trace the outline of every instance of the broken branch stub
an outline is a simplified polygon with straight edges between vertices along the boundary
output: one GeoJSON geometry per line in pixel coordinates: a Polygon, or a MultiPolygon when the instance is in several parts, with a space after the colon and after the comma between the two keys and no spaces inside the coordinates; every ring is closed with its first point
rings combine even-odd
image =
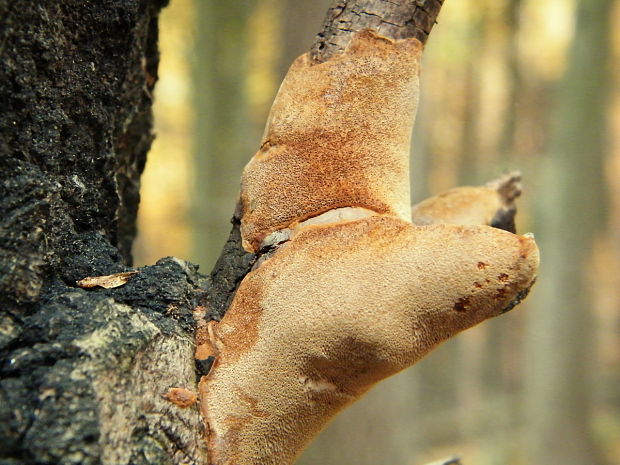
{"type": "MultiPolygon", "coordinates": [[[[534,239],[482,225],[435,224],[420,226],[411,223],[408,165],[409,139],[417,102],[419,58],[423,47],[416,39],[390,40],[369,31],[358,32],[342,55],[314,67],[306,54],[294,63],[271,110],[263,145],[243,172],[241,230],[244,247],[258,253],[265,238],[281,238],[271,244],[271,251],[241,283],[228,311],[219,323],[211,322],[201,331],[198,351],[215,358],[210,371],[200,382],[200,407],[205,419],[211,465],[288,465],[339,410],[355,401],[379,381],[415,363],[435,346],[461,331],[503,312],[525,295],[535,279],[539,254],[534,239]]],[[[483,207],[484,212],[503,207],[493,203],[483,207]]],[[[497,196],[497,190],[489,189],[488,195],[497,196]]]]}

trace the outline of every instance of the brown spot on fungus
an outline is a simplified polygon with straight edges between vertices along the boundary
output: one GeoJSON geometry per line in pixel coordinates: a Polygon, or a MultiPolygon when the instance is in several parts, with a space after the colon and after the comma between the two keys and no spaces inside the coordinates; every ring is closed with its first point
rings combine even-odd
{"type": "Polygon", "coordinates": [[[466,311],[470,308],[470,298],[468,297],[463,297],[459,299],[458,299],[454,305],[453,309],[459,312],[466,311]]]}

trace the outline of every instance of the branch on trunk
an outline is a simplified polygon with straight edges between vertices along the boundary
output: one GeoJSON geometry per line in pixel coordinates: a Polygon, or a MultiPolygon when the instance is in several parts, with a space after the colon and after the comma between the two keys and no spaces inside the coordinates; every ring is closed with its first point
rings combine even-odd
{"type": "Polygon", "coordinates": [[[337,0],[330,8],[326,17],[323,27],[311,49],[311,57],[313,62],[320,63],[328,60],[333,56],[343,52],[346,48],[354,34],[364,29],[371,29],[384,37],[392,39],[400,39],[415,38],[425,44],[443,4],[443,0],[337,0]]]}
{"type": "MultiPolygon", "coordinates": [[[[383,37],[394,39],[415,38],[425,44],[443,4],[443,0],[371,0],[351,1],[335,0],[326,15],[322,31],[318,33],[310,53],[312,62],[317,63],[323,62],[342,52],[350,42],[354,32],[366,29],[376,30],[383,37]]],[[[240,224],[240,213],[239,208],[231,220],[232,226],[229,237],[211,274],[212,283],[205,304],[215,319],[221,319],[229,305],[240,282],[251,269],[257,258],[244,250],[241,243],[240,224]]]]}
{"type": "Polygon", "coordinates": [[[515,233],[516,198],[521,195],[521,176],[519,172],[510,172],[482,186],[474,187],[467,186],[454,188],[448,191],[420,202],[412,207],[412,222],[417,225],[444,224],[458,224],[469,225],[484,224],[515,233]]]}

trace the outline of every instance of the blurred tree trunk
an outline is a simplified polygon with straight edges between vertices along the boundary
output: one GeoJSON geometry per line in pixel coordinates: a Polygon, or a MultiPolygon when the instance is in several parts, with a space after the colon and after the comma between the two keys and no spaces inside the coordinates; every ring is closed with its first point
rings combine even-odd
{"type": "MultiPolygon", "coordinates": [[[[480,384],[482,400],[484,398],[485,423],[478,423],[478,430],[493,432],[484,436],[484,451],[490,463],[509,463],[516,447],[512,435],[517,424],[513,413],[517,407],[513,390],[514,380],[519,378],[513,358],[521,350],[515,336],[519,315],[506,315],[506,320],[493,320],[478,329],[486,335],[484,346],[480,349],[483,354],[482,373],[478,373],[476,378],[480,384]]],[[[503,114],[501,131],[496,150],[495,169],[513,170],[522,165],[517,158],[517,133],[524,87],[521,72],[519,41],[521,26],[520,20],[522,0],[508,0],[503,8],[503,15],[499,18],[504,29],[505,43],[502,57],[506,71],[507,100],[503,114]]]]}
{"type": "Polygon", "coordinates": [[[249,135],[250,127],[245,81],[246,77],[247,28],[248,18],[255,4],[255,0],[226,1],[210,0],[198,0],[196,4],[197,15],[194,64],[194,103],[196,125],[194,129],[194,177],[192,201],[192,256],[194,261],[206,269],[210,269],[218,255],[230,228],[228,221],[238,193],[241,169],[253,153],[256,143],[249,135]]]}
{"type": "Polygon", "coordinates": [[[325,13],[333,0],[314,0],[310,2],[301,2],[298,0],[278,0],[279,8],[282,19],[282,34],[281,38],[282,48],[279,70],[281,79],[284,77],[292,61],[300,55],[308,50],[312,44],[315,36],[320,29],[321,23],[325,17],[325,13]]]}
{"type": "Polygon", "coordinates": [[[479,126],[482,82],[481,75],[481,67],[479,59],[485,52],[485,47],[489,40],[488,27],[489,19],[486,7],[472,12],[468,29],[469,58],[464,66],[463,73],[464,86],[462,126],[459,148],[460,146],[458,174],[458,185],[475,185],[481,182],[479,178],[480,170],[478,165],[480,156],[479,126]]]}
{"type": "MultiPolygon", "coordinates": [[[[431,162],[432,122],[436,110],[431,103],[427,93],[421,93],[418,108],[418,114],[413,132],[411,151],[414,156],[411,161],[410,166],[411,193],[412,203],[416,203],[429,196],[430,196],[429,183],[429,176],[431,169],[431,162]]],[[[426,74],[422,73],[420,86],[424,89],[429,87],[425,84],[427,81],[426,74]]]]}
{"type": "Polygon", "coordinates": [[[527,417],[527,463],[551,465],[579,465],[600,463],[591,435],[589,402],[592,359],[592,295],[585,286],[594,241],[605,225],[605,199],[603,169],[607,135],[608,68],[610,36],[610,22],[613,0],[580,0],[578,4],[574,39],[569,49],[568,66],[559,87],[547,162],[541,166],[544,177],[539,195],[540,207],[536,230],[540,232],[541,264],[540,280],[535,292],[536,310],[530,314],[528,341],[531,350],[527,361],[528,373],[526,397],[527,417]]]}
{"type": "Polygon", "coordinates": [[[520,60],[519,45],[520,16],[522,4],[522,0],[509,0],[506,9],[505,15],[506,21],[506,50],[505,52],[508,81],[508,97],[499,147],[499,153],[506,164],[509,164],[516,148],[517,123],[519,119],[519,103],[523,89],[523,83],[520,60]]]}

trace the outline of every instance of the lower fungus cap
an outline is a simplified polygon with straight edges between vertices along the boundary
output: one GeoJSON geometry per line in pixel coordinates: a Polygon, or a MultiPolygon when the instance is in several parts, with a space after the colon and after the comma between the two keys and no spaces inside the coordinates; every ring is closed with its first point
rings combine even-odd
{"type": "Polygon", "coordinates": [[[390,217],[372,216],[363,219],[332,224],[309,226],[294,235],[289,244],[244,279],[226,315],[214,329],[212,343],[218,352],[216,366],[201,382],[201,408],[209,427],[209,443],[215,465],[279,464],[290,464],[307,443],[341,409],[361,396],[377,382],[413,364],[438,344],[459,332],[501,312],[533,284],[538,266],[538,250],[533,239],[484,226],[435,225],[421,227],[390,217]]]}

